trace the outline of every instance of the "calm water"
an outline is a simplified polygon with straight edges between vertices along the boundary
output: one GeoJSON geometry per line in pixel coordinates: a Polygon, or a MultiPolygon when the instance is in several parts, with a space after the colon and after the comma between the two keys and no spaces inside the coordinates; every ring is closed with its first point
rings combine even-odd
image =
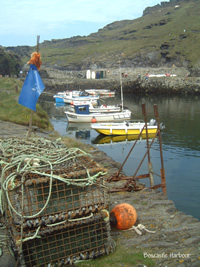
{"type": "MultiPolygon", "coordinates": [[[[153,105],[157,103],[159,113],[160,121],[164,123],[166,127],[162,134],[162,141],[164,164],[166,178],[168,199],[173,200],[177,208],[185,213],[200,219],[200,127],[200,96],[173,96],[169,97],[163,96],[144,96],[126,95],[124,98],[124,106],[127,106],[132,112],[132,119],[143,119],[141,107],[142,103],[146,104],[147,115],[148,119],[155,118],[153,105]]],[[[68,124],[64,112],[65,107],[56,107],[54,102],[41,102],[48,113],[55,128],[62,136],[69,136],[81,139],[81,141],[96,146],[101,150],[105,152],[115,160],[122,163],[133,145],[134,141],[124,140],[117,140],[107,138],[103,140],[94,130],[90,130],[90,124],[68,124]]],[[[123,170],[126,175],[133,175],[135,172],[146,150],[146,140],[140,140],[137,144],[125,165],[123,170]]],[[[150,152],[154,171],[155,173],[160,174],[160,162],[159,143],[157,139],[154,143],[150,152]]],[[[120,103],[120,96],[108,99],[104,102],[108,104],[120,103]]],[[[144,174],[148,172],[146,159],[139,170],[138,174],[144,174]]],[[[155,175],[155,184],[160,183],[160,177],[155,175]]],[[[141,181],[147,180],[146,184],[148,185],[148,178],[141,181]]]]}

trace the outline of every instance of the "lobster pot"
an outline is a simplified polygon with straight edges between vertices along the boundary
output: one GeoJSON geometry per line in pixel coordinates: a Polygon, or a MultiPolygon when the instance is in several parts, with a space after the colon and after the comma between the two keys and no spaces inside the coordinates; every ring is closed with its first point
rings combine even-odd
{"type": "MultiPolygon", "coordinates": [[[[63,266],[68,264],[72,264],[77,261],[80,260],[94,259],[102,255],[108,254],[113,251],[115,244],[110,235],[110,226],[108,218],[106,219],[104,214],[101,212],[93,215],[91,212],[90,216],[81,219],[68,222],[50,228],[42,227],[37,233],[38,238],[27,240],[27,236],[35,234],[29,230],[29,233],[23,233],[23,237],[25,241],[22,244],[22,252],[21,262],[27,266],[63,266]]],[[[11,247],[17,259],[19,256],[20,239],[21,237],[13,225],[9,225],[10,232],[11,247]]]]}
{"type": "Polygon", "coordinates": [[[40,226],[49,225],[70,219],[83,217],[91,213],[95,213],[103,209],[107,208],[109,203],[108,194],[103,177],[102,172],[103,169],[98,166],[95,166],[88,170],[84,168],[71,172],[67,169],[57,170],[53,171],[54,178],[51,178],[50,171],[46,171],[39,175],[30,172],[23,174],[24,183],[23,190],[21,186],[21,175],[15,177],[14,184],[10,190],[8,185],[7,199],[9,199],[7,205],[9,209],[7,215],[9,220],[17,226],[20,230],[21,220],[21,214],[23,214],[23,228],[34,228],[40,226]],[[90,173],[90,177],[88,179],[88,171],[90,173]],[[93,180],[89,181],[92,176],[93,180]],[[97,178],[94,177],[98,174],[97,178]]]}

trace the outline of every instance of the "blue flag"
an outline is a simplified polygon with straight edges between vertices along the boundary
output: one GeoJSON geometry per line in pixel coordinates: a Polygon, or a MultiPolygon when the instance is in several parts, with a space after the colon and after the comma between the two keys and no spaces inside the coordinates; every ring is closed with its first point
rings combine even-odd
{"type": "Polygon", "coordinates": [[[18,101],[18,103],[26,107],[35,111],[36,111],[36,104],[38,99],[40,95],[43,91],[45,87],[40,76],[36,66],[32,64],[31,63],[29,71],[24,82],[18,101]]]}

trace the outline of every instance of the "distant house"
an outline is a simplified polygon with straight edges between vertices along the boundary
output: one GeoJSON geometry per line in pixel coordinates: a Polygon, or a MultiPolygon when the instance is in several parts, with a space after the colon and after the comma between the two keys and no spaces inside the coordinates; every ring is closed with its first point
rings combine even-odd
{"type": "Polygon", "coordinates": [[[89,79],[101,79],[106,77],[106,71],[104,70],[99,70],[95,71],[87,70],[86,73],[86,78],[89,79]]]}

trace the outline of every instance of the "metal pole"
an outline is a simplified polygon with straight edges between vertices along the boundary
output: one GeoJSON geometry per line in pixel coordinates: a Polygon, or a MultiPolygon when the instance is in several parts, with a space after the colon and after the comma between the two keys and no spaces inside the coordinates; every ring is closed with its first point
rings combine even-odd
{"type": "Polygon", "coordinates": [[[150,162],[150,155],[149,144],[148,135],[147,120],[146,112],[146,108],[145,104],[142,104],[142,113],[144,117],[145,126],[146,132],[146,140],[148,152],[148,162],[150,162]]]}
{"type": "Polygon", "coordinates": [[[123,167],[130,155],[137,142],[140,138],[142,134],[142,132],[144,128],[143,126],[142,130],[135,141],[127,156],[121,166],[116,176],[117,177],[118,177],[123,167]]]}
{"type": "Polygon", "coordinates": [[[147,121],[146,108],[145,104],[142,104],[142,112],[144,117],[146,132],[146,141],[147,145],[148,157],[148,167],[149,173],[150,187],[153,187],[154,185],[154,179],[153,170],[153,166],[150,159],[150,154],[149,143],[148,132],[147,121]]]}
{"type": "Polygon", "coordinates": [[[160,151],[161,165],[161,170],[160,168],[161,176],[161,180],[162,186],[163,184],[162,190],[165,195],[167,195],[166,184],[165,172],[164,165],[162,150],[162,142],[161,138],[160,123],[158,112],[158,108],[156,104],[154,106],[154,112],[157,120],[158,128],[159,143],[160,147],[160,151]]]}
{"type": "Polygon", "coordinates": [[[120,62],[119,60],[120,74],[120,78],[121,92],[121,98],[122,112],[123,110],[123,105],[124,107],[123,102],[123,89],[122,82],[121,71],[121,67],[120,62]]]}
{"type": "Polygon", "coordinates": [[[150,149],[153,144],[158,132],[158,129],[150,144],[149,147],[146,152],[138,167],[133,176],[133,180],[135,178],[137,173],[141,166],[144,160],[150,149]]]}

